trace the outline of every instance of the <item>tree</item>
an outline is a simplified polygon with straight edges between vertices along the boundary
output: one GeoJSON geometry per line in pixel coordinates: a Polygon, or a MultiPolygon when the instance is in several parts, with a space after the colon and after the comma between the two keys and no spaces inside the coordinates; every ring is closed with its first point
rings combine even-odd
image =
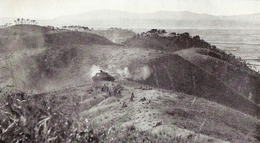
{"type": "Polygon", "coordinates": [[[172,36],[176,36],[176,32],[171,32],[170,35],[172,36]]]}
{"type": "Polygon", "coordinates": [[[17,18],[17,22],[19,25],[20,18],[17,18]]]}
{"type": "Polygon", "coordinates": [[[216,50],[216,46],[214,45],[211,46],[212,50],[216,50]]]}
{"type": "Polygon", "coordinates": [[[201,38],[197,35],[193,37],[194,40],[199,41],[200,39],[201,38]]]}
{"type": "Polygon", "coordinates": [[[190,36],[188,32],[186,32],[182,34],[184,35],[182,36],[189,38],[190,36]]]}
{"type": "Polygon", "coordinates": [[[32,23],[35,24],[36,20],[31,20],[32,23]]]}
{"type": "Polygon", "coordinates": [[[159,30],[155,29],[151,29],[151,30],[147,32],[151,33],[155,33],[159,30]]]}
{"type": "Polygon", "coordinates": [[[162,29],[161,32],[162,33],[164,34],[167,33],[165,29],[162,29]]]}

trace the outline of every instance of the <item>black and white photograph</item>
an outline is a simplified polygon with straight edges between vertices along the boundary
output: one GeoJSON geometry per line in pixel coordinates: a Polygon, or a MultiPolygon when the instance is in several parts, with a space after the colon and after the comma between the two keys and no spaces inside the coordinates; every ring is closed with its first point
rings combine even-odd
{"type": "Polygon", "coordinates": [[[260,0],[94,0],[0,0],[0,143],[260,143],[260,0]]]}

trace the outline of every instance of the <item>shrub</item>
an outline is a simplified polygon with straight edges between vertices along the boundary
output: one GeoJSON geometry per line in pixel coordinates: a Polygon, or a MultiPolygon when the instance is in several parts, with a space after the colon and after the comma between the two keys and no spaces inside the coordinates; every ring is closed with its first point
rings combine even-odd
{"type": "Polygon", "coordinates": [[[54,95],[45,95],[41,94],[28,96],[28,95],[22,92],[11,93],[5,92],[7,93],[2,95],[2,100],[0,114],[1,114],[0,119],[1,130],[0,133],[0,141],[3,142],[64,142],[70,140],[76,140],[75,136],[76,136],[78,130],[80,129],[76,123],[73,117],[77,116],[78,107],[75,101],[78,100],[73,97],[58,97],[54,95]]]}

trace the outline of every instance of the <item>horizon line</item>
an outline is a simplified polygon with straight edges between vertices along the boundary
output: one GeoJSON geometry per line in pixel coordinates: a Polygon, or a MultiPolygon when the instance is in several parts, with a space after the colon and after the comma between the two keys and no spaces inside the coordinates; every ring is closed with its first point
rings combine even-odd
{"type": "Polygon", "coordinates": [[[23,17],[19,16],[15,17],[14,16],[10,17],[0,17],[1,18],[30,18],[44,20],[53,19],[65,16],[71,16],[81,14],[92,12],[99,11],[109,11],[122,12],[136,14],[150,14],[160,12],[186,12],[202,15],[207,15],[219,17],[223,17],[240,16],[244,16],[256,14],[259,14],[260,12],[259,12],[244,14],[227,15],[217,15],[205,13],[200,13],[186,10],[180,11],[176,11],[164,10],[160,10],[152,12],[132,12],[120,10],[106,9],[94,9],[96,10],[85,11],[87,12],[82,12],[74,14],[62,15],[51,18],[45,18],[29,17],[23,17]]]}

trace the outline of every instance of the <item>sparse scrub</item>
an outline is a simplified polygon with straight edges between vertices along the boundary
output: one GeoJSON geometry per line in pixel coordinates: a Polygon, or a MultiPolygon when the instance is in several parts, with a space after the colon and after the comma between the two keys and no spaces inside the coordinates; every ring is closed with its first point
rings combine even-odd
{"type": "Polygon", "coordinates": [[[79,99],[69,96],[59,96],[48,94],[30,95],[29,97],[26,93],[20,92],[15,93],[10,93],[4,96],[0,111],[1,116],[0,120],[1,124],[0,137],[0,141],[5,142],[76,142],[139,142],[173,142],[171,141],[180,142],[185,142],[185,140],[178,137],[170,137],[170,136],[161,134],[155,135],[145,131],[139,131],[134,125],[130,126],[125,129],[117,129],[112,127],[112,125],[108,125],[104,126],[95,124],[87,124],[84,122],[77,119],[79,115],[78,114],[79,108],[78,104],[79,99]]]}

